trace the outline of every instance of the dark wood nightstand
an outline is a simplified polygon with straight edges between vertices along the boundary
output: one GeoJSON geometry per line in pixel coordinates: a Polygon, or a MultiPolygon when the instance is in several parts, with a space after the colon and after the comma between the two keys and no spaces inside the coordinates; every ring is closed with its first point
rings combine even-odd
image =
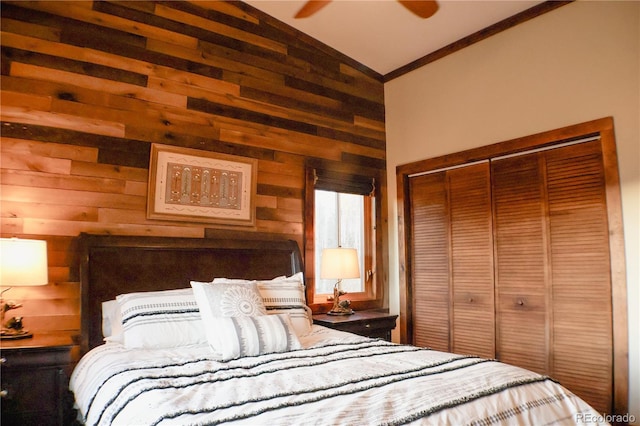
{"type": "Polygon", "coordinates": [[[70,335],[61,333],[51,334],[40,333],[31,338],[16,340],[0,340],[1,398],[1,422],[3,426],[22,425],[58,425],[69,424],[73,414],[68,411],[68,376],[72,367],[72,358],[71,353],[74,345],[70,335]]]}
{"type": "Polygon", "coordinates": [[[324,314],[313,315],[314,324],[320,325],[339,330],[353,333],[367,337],[378,338],[382,338],[391,342],[391,331],[395,328],[398,315],[392,315],[387,312],[377,311],[369,310],[371,311],[356,311],[353,315],[339,316],[324,314]]]}

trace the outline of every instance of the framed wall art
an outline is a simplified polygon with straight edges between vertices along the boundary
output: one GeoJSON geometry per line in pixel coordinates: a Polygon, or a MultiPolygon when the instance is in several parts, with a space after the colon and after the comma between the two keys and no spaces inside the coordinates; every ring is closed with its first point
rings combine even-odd
{"type": "Polygon", "coordinates": [[[188,222],[199,222],[251,226],[255,225],[255,196],[257,184],[257,160],[253,159],[199,150],[156,144],[152,144],[151,151],[147,208],[147,218],[188,222]]]}

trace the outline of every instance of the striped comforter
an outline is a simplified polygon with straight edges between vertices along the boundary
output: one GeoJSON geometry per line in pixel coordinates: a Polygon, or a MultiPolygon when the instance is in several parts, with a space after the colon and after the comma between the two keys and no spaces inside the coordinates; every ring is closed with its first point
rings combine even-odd
{"type": "Polygon", "coordinates": [[[107,344],[94,349],[79,362],[71,378],[71,386],[83,422],[89,425],[212,425],[223,423],[257,425],[397,425],[404,424],[445,425],[496,425],[595,424],[599,417],[588,405],[554,381],[526,370],[489,360],[446,353],[370,339],[315,326],[311,334],[301,339],[305,349],[223,362],[216,359],[207,346],[192,346],[175,349],[149,350],[127,350],[116,344],[107,344]]]}

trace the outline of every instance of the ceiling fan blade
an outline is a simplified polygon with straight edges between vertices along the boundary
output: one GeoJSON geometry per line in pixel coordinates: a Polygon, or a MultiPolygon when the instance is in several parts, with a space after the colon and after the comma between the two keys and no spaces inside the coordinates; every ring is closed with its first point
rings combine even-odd
{"type": "Polygon", "coordinates": [[[433,0],[398,0],[399,3],[418,16],[424,19],[428,18],[434,15],[439,8],[437,1],[433,0]]]}
{"type": "Polygon", "coordinates": [[[304,18],[308,17],[312,15],[328,4],[332,0],[311,0],[306,2],[304,6],[299,10],[295,16],[295,18],[304,18]]]}

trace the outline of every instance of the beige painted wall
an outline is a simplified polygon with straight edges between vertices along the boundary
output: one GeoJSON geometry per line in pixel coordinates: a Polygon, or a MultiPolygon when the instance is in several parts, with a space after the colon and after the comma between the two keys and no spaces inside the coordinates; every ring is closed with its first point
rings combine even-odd
{"type": "Polygon", "coordinates": [[[623,207],[629,312],[630,412],[640,425],[640,122],[640,1],[607,2],[579,0],[467,48],[385,84],[390,233],[390,307],[393,312],[399,312],[397,215],[395,166],[532,134],[613,115],[617,143],[623,207]]]}

